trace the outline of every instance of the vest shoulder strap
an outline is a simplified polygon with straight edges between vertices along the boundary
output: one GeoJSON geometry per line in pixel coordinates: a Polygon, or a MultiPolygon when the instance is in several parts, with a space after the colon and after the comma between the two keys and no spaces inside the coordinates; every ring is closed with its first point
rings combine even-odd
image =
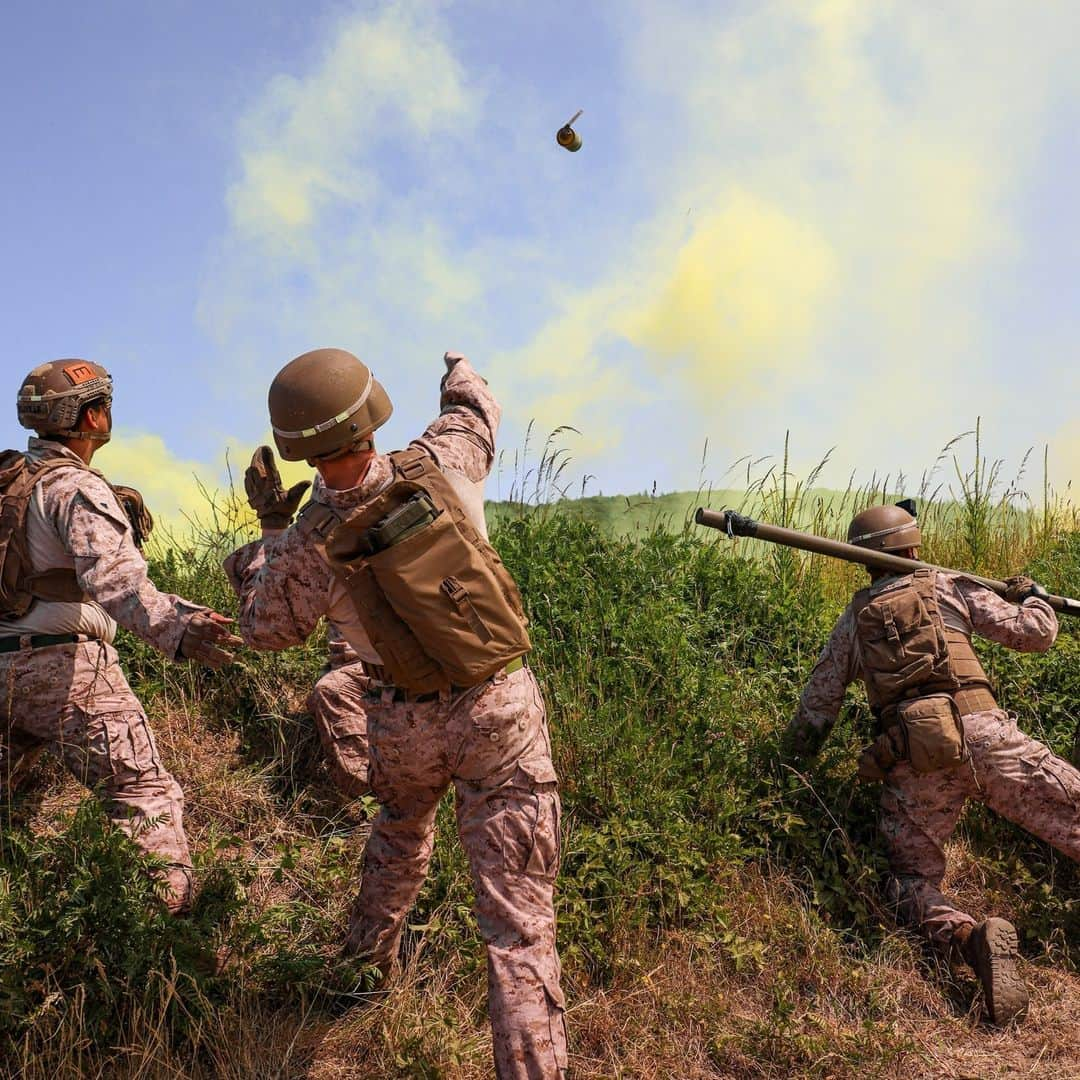
{"type": "Polygon", "coordinates": [[[324,504],[310,501],[300,511],[297,524],[309,532],[314,533],[325,541],[329,534],[345,517],[342,513],[324,504]]]}
{"type": "Polygon", "coordinates": [[[408,480],[416,480],[423,476],[439,471],[434,461],[426,451],[415,447],[411,447],[405,450],[392,452],[389,456],[395,475],[408,480]]]}

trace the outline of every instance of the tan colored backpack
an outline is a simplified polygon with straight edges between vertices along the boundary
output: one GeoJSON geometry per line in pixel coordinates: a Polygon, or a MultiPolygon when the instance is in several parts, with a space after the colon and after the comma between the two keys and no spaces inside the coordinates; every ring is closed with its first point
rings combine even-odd
{"type": "Polygon", "coordinates": [[[11,620],[21,618],[37,599],[79,602],[86,599],[72,570],[52,570],[37,574],[32,574],[27,542],[27,514],[34,488],[46,473],[62,466],[70,466],[74,463],[67,457],[32,463],[22,452],[9,450],[0,453],[0,618],[11,620]]]}
{"type": "Polygon", "coordinates": [[[328,561],[347,590],[393,684],[415,693],[476,685],[531,649],[519,590],[494,549],[472,525],[453,488],[427,453],[413,449],[389,455],[395,476],[390,486],[362,509],[339,523],[329,534],[325,548],[328,561]]]}

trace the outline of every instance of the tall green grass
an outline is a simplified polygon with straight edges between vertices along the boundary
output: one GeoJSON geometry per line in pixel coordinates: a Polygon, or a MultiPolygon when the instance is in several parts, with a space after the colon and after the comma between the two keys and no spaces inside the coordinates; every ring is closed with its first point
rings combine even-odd
{"type": "MultiPolygon", "coordinates": [[[[877,991],[859,975],[891,929],[877,890],[884,863],[874,826],[877,791],[854,781],[854,759],[871,726],[862,695],[854,692],[817,767],[801,773],[779,763],[779,739],[829,628],[864,573],[855,567],[658,521],[625,536],[547,499],[566,466],[549,456],[493,524],[493,539],[526,598],[535,648],[532,660],[546,693],[565,806],[558,908],[560,945],[572,998],[582,999],[638,977],[638,942],[671,934],[774,997],[767,1028],[737,1023],[716,1049],[717,1069],[750,1053],[783,1068],[810,1068],[818,1044],[796,1015],[810,957],[837,948],[853,974],[839,976],[866,1017],[884,1016],[877,991]],[[796,888],[795,915],[766,919],[744,887],[749,873],[796,888]]],[[[322,661],[321,641],[276,655],[250,655],[221,675],[170,665],[126,636],[121,647],[134,687],[156,713],[194,717],[192,740],[235,738],[241,764],[231,777],[232,814],[209,814],[198,853],[204,894],[193,920],[174,925],[155,906],[143,858],[88,805],[28,830],[19,797],[9,800],[0,845],[0,1062],[9,1074],[110,1074],[122,1046],[147,1039],[146,1076],[162,1061],[182,1062],[191,1075],[244,1075],[239,1056],[225,1069],[217,1039],[244,1041],[269,1014],[329,1023],[329,1009],[360,976],[335,964],[345,908],[356,884],[359,851],[318,779],[315,744],[301,705],[322,661]],[[288,837],[268,840],[260,823],[273,818],[288,837]],[[232,961],[219,973],[212,962],[224,946],[232,961]],[[243,820],[249,803],[266,816],[243,820]]],[[[817,470],[797,479],[784,461],[748,479],[742,496],[761,518],[841,536],[852,513],[880,499],[912,494],[920,499],[926,558],[983,573],[1030,571],[1057,592],[1077,592],[1080,550],[1074,509],[1048,492],[1034,505],[982,458],[981,431],[975,431],[975,466],[961,466],[953,443],[942,454],[958,476],[953,490],[932,470],[913,491],[904,477],[884,477],[823,497],[817,470]]],[[[976,810],[961,828],[995,897],[1007,897],[1028,954],[1080,965],[1080,888],[1076,868],[1016,828],[976,810]]],[[[445,803],[432,870],[407,933],[406,955],[466,983],[482,980],[483,952],[471,914],[468,870],[445,803]]],[[[1025,728],[1066,753],[1078,720],[1080,635],[1066,624],[1054,653],[1036,658],[979,646],[1004,699],[1025,728]]],[[[193,536],[154,547],[150,566],[158,586],[229,611],[233,604],[219,558],[247,529],[235,498],[221,500],[193,536]]],[[[370,1075],[440,1075],[464,1044],[447,1028],[438,1056],[415,1030],[397,1046],[406,1064],[370,1075]]],[[[884,1033],[870,1059],[857,1039],[844,1045],[851,1071],[900,1053],[902,1038],[884,1033]]]]}

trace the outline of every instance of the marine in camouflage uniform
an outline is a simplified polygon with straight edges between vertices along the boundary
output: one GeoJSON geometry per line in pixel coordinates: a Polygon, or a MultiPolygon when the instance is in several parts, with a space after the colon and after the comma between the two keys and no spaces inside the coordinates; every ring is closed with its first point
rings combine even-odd
{"type": "MultiPolygon", "coordinates": [[[[942,954],[969,962],[981,980],[991,1019],[999,1023],[1024,1014],[1028,996],[1015,969],[1016,931],[1003,919],[991,918],[980,924],[940,890],[946,864],[944,849],[967,799],[979,800],[1074,860],[1080,861],[1080,771],[1018,728],[1015,715],[998,707],[988,691],[969,699],[957,693],[967,759],[957,766],[919,774],[908,760],[899,760],[884,774],[879,825],[887,846],[891,875],[888,889],[900,920],[918,929],[942,954]],[[983,707],[967,712],[965,703],[983,707]]],[[[946,633],[958,633],[968,640],[974,634],[1021,652],[1044,652],[1054,644],[1058,630],[1055,611],[1037,594],[1046,592],[1026,578],[1009,579],[1011,601],[959,573],[937,572],[933,579],[937,605],[946,633]]],[[[788,732],[797,757],[812,757],[829,736],[850,683],[866,679],[857,624],[859,604],[854,600],[838,619],[802,693],[800,704],[788,732]]],[[[894,507],[867,510],[852,523],[853,542],[866,534],[866,514],[872,525],[885,523],[877,542],[863,544],[915,558],[919,537],[913,518],[894,507]]],[[[875,575],[868,597],[884,596],[910,580],[912,575],[875,575]]]]}
{"type": "Polygon", "coordinates": [[[188,907],[191,889],[191,860],[183,826],[182,790],[162,762],[146,714],[127,683],[112,642],[119,624],[173,660],[197,659],[215,668],[232,659],[224,647],[235,641],[221,616],[179,597],[159,592],[148,579],[145,560],[134,542],[132,526],[111,485],[89,466],[89,458],[111,433],[111,378],[100,366],[71,360],[42,365],[28,375],[19,397],[19,421],[44,433],[30,440],[25,458],[33,465],[52,462],[30,492],[25,521],[26,572],[51,585],[21,614],[8,613],[0,621],[0,685],[3,689],[3,711],[0,715],[0,785],[7,785],[23,761],[45,748],[56,754],[79,782],[101,790],[109,816],[141,848],[166,860],[166,903],[174,913],[188,907]]]}
{"type": "MultiPolygon", "coordinates": [[[[370,743],[370,784],[381,806],[365,851],[363,878],[350,920],[345,949],[388,972],[396,960],[404,922],[424,880],[433,848],[436,810],[445,791],[454,785],[458,831],[472,870],[476,917],[488,954],[489,1002],[496,1070],[501,1079],[562,1077],[567,1064],[563,998],[555,939],[553,892],[558,867],[560,804],[542,695],[532,671],[519,661],[473,687],[426,694],[407,693],[386,680],[383,665],[346,590],[331,570],[318,535],[307,525],[306,514],[285,531],[240,548],[225,565],[241,600],[240,631],[250,646],[277,650],[303,642],[327,615],[359,656],[373,680],[364,700],[370,743]]],[[[476,529],[483,534],[483,486],[492,465],[500,409],[486,384],[465,358],[447,353],[439,416],[411,446],[430,456],[453,487],[476,529]]],[[[317,477],[312,501],[346,515],[366,506],[392,483],[394,469],[389,456],[371,451],[366,470],[354,487],[338,491],[317,477]]],[[[264,522],[276,510],[295,511],[303,485],[284,492],[265,452],[259,451],[248,474],[248,491],[264,522]]],[[[315,360],[335,377],[346,377],[360,361],[335,349],[298,357],[288,368],[315,360]]],[[[347,411],[345,421],[359,441],[389,416],[389,400],[375,382],[378,417],[347,411]]],[[[324,471],[318,452],[303,455],[324,471]]],[[[336,448],[332,436],[326,436],[326,450],[336,448]]]]}

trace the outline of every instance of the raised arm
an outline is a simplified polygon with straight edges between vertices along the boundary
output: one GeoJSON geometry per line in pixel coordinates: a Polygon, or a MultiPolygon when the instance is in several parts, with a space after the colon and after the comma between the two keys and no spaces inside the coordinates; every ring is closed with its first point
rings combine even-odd
{"type": "Polygon", "coordinates": [[[442,469],[458,472],[473,482],[482,482],[488,476],[494,460],[495,442],[501,414],[501,408],[484,380],[462,354],[447,352],[444,358],[448,370],[441,381],[440,414],[412,444],[426,449],[442,469]]]}
{"type": "Polygon", "coordinates": [[[974,632],[987,639],[1021,652],[1045,652],[1054,644],[1058,631],[1057,615],[1047,603],[1034,595],[1017,604],[1010,602],[984,586],[962,576],[952,579],[952,584],[966,606],[974,632]]]}
{"type": "Polygon", "coordinates": [[[73,559],[76,576],[83,591],[121,625],[173,660],[185,658],[181,645],[194,618],[211,614],[208,608],[159,591],[149,579],[145,560],[135,544],[130,522],[108,484],[97,475],[75,470],[57,477],[45,489],[44,508],[64,546],[73,559]]]}

